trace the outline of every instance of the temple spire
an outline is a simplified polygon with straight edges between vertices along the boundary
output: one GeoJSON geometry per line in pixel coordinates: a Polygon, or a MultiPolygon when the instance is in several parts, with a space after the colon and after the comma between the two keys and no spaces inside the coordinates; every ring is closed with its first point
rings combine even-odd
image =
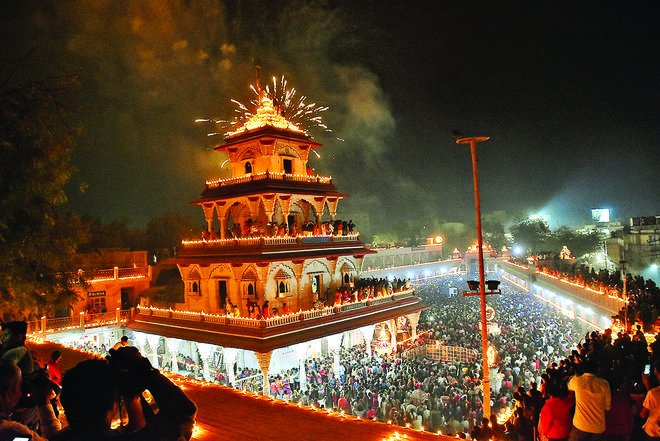
{"type": "Polygon", "coordinates": [[[262,97],[262,89],[260,81],[260,73],[261,67],[260,63],[258,59],[255,59],[255,64],[254,69],[255,67],[256,83],[256,89],[258,93],[259,97],[260,101],[262,97]]]}

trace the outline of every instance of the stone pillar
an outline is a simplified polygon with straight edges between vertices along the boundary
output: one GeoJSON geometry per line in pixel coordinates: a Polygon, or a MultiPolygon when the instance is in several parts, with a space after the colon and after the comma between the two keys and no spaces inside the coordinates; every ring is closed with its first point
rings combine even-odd
{"type": "Polygon", "coordinates": [[[370,356],[372,355],[371,344],[373,339],[373,335],[375,327],[375,325],[368,325],[361,328],[360,329],[361,332],[365,341],[367,354],[370,356]]]}
{"type": "Polygon", "coordinates": [[[308,347],[308,343],[301,343],[294,346],[295,350],[299,363],[299,374],[300,390],[304,392],[307,389],[306,384],[306,356],[308,347]]]}
{"type": "Polygon", "coordinates": [[[212,354],[215,348],[215,345],[208,344],[204,343],[197,343],[197,347],[200,355],[203,367],[203,372],[202,370],[203,377],[205,381],[211,381],[211,375],[209,367],[209,362],[212,354]]]}
{"type": "Polygon", "coordinates": [[[172,365],[171,370],[172,373],[179,373],[177,360],[179,340],[174,338],[166,338],[166,346],[170,357],[172,361],[172,365]]]}
{"type": "Polygon", "coordinates": [[[138,349],[142,354],[146,354],[145,347],[146,340],[146,336],[144,333],[140,332],[136,332],[134,335],[136,344],[136,346],[138,349]]]}
{"type": "Polygon", "coordinates": [[[336,374],[340,369],[340,352],[341,346],[342,334],[335,334],[327,337],[328,344],[328,348],[333,354],[333,370],[336,374]]]}
{"type": "Polygon", "coordinates": [[[222,216],[224,217],[220,217],[220,238],[222,239],[226,239],[226,233],[227,227],[226,223],[227,223],[226,217],[222,216]]]}
{"type": "Polygon", "coordinates": [[[408,314],[407,313],[406,317],[409,321],[411,328],[411,335],[412,339],[416,339],[417,335],[417,327],[419,320],[420,314],[421,312],[417,311],[419,312],[408,314]]]}
{"type": "Polygon", "coordinates": [[[233,387],[235,382],[234,361],[235,363],[238,353],[238,349],[233,348],[229,348],[223,347],[223,358],[226,372],[227,372],[229,384],[233,387]]]}
{"type": "Polygon", "coordinates": [[[255,352],[256,357],[263,374],[263,396],[270,396],[270,384],[268,378],[268,374],[271,357],[273,351],[266,352],[255,352]]]}
{"type": "Polygon", "coordinates": [[[157,353],[160,336],[158,335],[147,334],[146,338],[152,350],[151,359],[152,366],[159,369],[158,355],[157,353]]]}
{"type": "Polygon", "coordinates": [[[41,333],[44,334],[45,334],[47,326],[47,318],[45,315],[41,317],[41,333]]]}
{"type": "Polygon", "coordinates": [[[387,322],[390,329],[391,339],[391,347],[395,352],[397,349],[397,342],[396,338],[397,332],[396,319],[392,319],[387,322]]]}

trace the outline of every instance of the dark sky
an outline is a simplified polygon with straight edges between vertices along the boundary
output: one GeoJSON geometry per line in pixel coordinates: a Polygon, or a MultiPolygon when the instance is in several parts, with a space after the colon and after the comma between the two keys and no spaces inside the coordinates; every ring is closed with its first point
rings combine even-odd
{"type": "Polygon", "coordinates": [[[610,207],[615,218],[660,214],[658,134],[660,19],[658,1],[546,2],[405,1],[309,2],[218,1],[4,1],[0,20],[3,70],[21,57],[20,79],[66,73],[80,76],[80,87],[71,94],[73,115],[86,129],[76,150],[76,173],[68,195],[76,210],[108,220],[124,217],[137,224],[170,210],[195,214],[202,221],[202,213],[188,204],[201,194],[205,179],[226,175],[228,169],[219,169],[225,157],[208,149],[217,140],[207,138],[208,128],[193,122],[198,117],[230,118],[234,112],[230,97],[246,103],[252,98],[248,86],[254,82],[254,58],[260,59],[263,77],[286,75],[291,85],[317,103],[331,106],[325,120],[342,142],[322,133],[314,133],[324,146],[311,162],[319,174],[332,175],[339,188],[351,196],[339,209],[374,232],[407,220],[433,228],[442,221],[473,222],[474,205],[469,148],[456,145],[450,135],[452,129],[493,138],[478,147],[483,213],[504,210],[507,217],[538,212],[549,215],[551,226],[582,224],[589,219],[589,208],[610,207]]]}

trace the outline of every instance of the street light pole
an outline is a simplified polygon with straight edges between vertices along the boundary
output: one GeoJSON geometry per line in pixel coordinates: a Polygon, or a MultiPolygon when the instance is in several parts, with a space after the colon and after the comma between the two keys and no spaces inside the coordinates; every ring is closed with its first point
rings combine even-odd
{"type": "Polygon", "coordinates": [[[482,364],[483,376],[482,383],[483,395],[484,417],[490,419],[491,412],[490,403],[490,379],[488,357],[488,334],[486,314],[486,300],[482,232],[478,174],[476,147],[477,142],[488,141],[490,137],[456,137],[456,144],[469,144],[471,153],[473,174],[475,201],[477,242],[478,248],[479,282],[479,286],[481,321],[482,355],[482,364]]]}
{"type": "Polygon", "coordinates": [[[628,332],[628,308],[627,283],[626,264],[626,260],[621,260],[620,263],[623,280],[623,288],[624,310],[624,320],[625,332],[628,332]]]}

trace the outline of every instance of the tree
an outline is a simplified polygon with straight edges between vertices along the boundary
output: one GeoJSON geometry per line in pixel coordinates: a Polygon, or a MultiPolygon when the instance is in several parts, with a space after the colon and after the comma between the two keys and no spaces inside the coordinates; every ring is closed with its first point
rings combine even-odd
{"type": "Polygon", "coordinates": [[[547,242],[551,235],[551,231],[547,223],[541,219],[531,219],[527,217],[517,217],[510,229],[512,235],[515,243],[518,243],[524,247],[528,253],[537,253],[546,251],[547,242]]]}
{"type": "Polygon", "coordinates": [[[70,78],[53,78],[15,84],[13,71],[0,84],[0,306],[20,311],[31,308],[52,309],[65,305],[74,297],[73,284],[79,280],[70,265],[78,244],[85,240],[86,230],[76,214],[64,212],[63,206],[67,200],[64,188],[75,170],[71,161],[74,142],[79,130],[69,125],[68,113],[60,100],[66,98],[75,82],[70,78]]]}
{"type": "Polygon", "coordinates": [[[444,256],[450,256],[454,249],[457,248],[463,252],[474,242],[476,241],[476,235],[475,228],[464,223],[452,222],[447,222],[440,225],[440,230],[444,235],[445,239],[444,246],[444,256]]]}
{"type": "Polygon", "coordinates": [[[89,252],[104,248],[128,248],[134,250],[141,250],[145,248],[146,244],[145,233],[142,228],[132,228],[127,219],[112,220],[108,225],[96,218],[84,218],[84,221],[88,227],[90,232],[89,240],[85,244],[80,247],[79,251],[89,252]]]}
{"type": "Polygon", "coordinates": [[[507,245],[507,242],[504,225],[506,215],[504,211],[500,210],[484,215],[482,219],[482,232],[484,241],[490,243],[493,249],[499,252],[503,247],[507,245]]]}
{"type": "Polygon", "coordinates": [[[149,251],[157,254],[162,250],[167,249],[170,255],[173,255],[183,239],[189,239],[196,236],[197,225],[191,217],[182,215],[175,213],[165,213],[149,220],[147,224],[145,233],[146,247],[149,251]]]}
{"type": "Polygon", "coordinates": [[[559,252],[563,246],[567,246],[574,257],[579,257],[597,251],[601,244],[601,240],[596,230],[584,233],[577,233],[566,226],[562,226],[553,232],[548,242],[548,250],[559,252]]]}

